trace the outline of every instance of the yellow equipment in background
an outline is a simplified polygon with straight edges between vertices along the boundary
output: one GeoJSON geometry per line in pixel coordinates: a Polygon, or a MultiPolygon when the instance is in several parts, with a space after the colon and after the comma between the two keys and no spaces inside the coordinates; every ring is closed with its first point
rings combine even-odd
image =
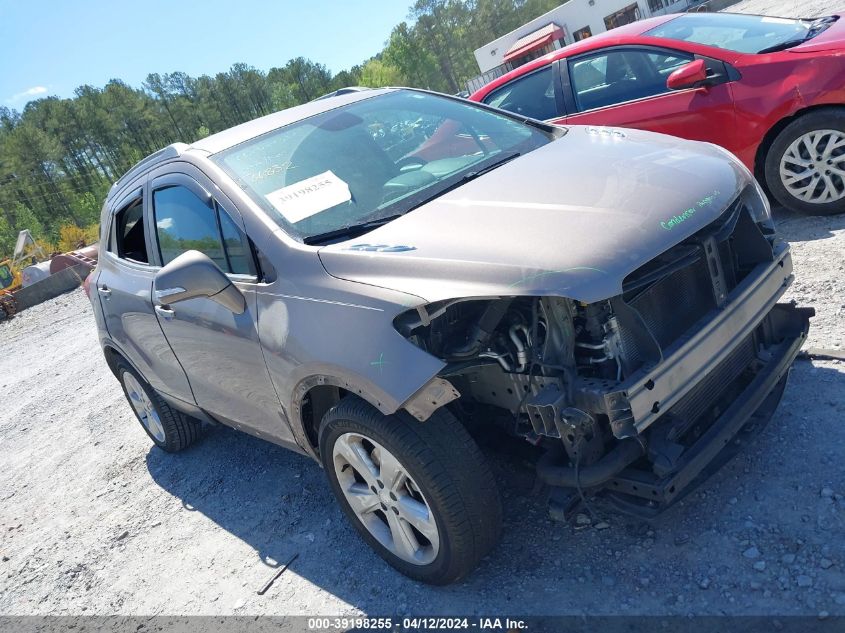
{"type": "Polygon", "coordinates": [[[36,243],[29,230],[23,230],[19,233],[12,259],[0,260],[0,295],[11,293],[21,287],[22,283],[21,269],[25,267],[36,263],[40,260],[48,259],[47,253],[36,243]]]}
{"type": "Polygon", "coordinates": [[[0,262],[0,291],[6,291],[10,292],[15,290],[21,286],[22,280],[21,275],[19,270],[11,268],[11,260],[7,260],[0,262]]]}

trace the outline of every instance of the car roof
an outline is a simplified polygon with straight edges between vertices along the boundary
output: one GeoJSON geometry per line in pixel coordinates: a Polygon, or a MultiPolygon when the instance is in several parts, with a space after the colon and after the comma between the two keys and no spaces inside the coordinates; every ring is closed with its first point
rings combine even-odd
{"type": "Polygon", "coordinates": [[[678,17],[683,14],[670,14],[641,20],[606,31],[560,48],[546,55],[530,61],[512,70],[487,84],[473,93],[469,98],[474,101],[482,98],[498,87],[518,77],[543,67],[556,60],[612,45],[630,43],[631,38],[636,38],[649,30],[678,17]]]}
{"type": "Polygon", "coordinates": [[[282,127],[331,110],[341,106],[371,98],[397,90],[396,88],[387,88],[383,89],[361,90],[324,98],[282,110],[235,126],[209,136],[190,145],[187,150],[198,150],[212,154],[222,151],[246,141],[282,127]]]}

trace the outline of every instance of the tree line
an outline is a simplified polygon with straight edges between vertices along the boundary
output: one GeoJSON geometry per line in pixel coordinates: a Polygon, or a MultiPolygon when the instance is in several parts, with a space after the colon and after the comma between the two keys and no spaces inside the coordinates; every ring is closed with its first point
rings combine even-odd
{"type": "Polygon", "coordinates": [[[149,75],[139,88],[115,78],[101,88],[88,85],[77,87],[72,98],[47,97],[30,102],[19,112],[0,106],[0,258],[11,254],[19,230],[28,229],[49,250],[66,247],[69,233],[89,240],[95,235],[101,205],[112,183],[143,157],[175,141],[190,142],[248,120],[296,105],[351,84],[368,86],[405,85],[457,94],[478,71],[473,52],[476,48],[561,4],[561,0],[418,0],[409,10],[408,20],[395,25],[382,51],[372,58],[334,75],[323,65],[300,56],[265,72],[243,63],[234,64],[228,71],[194,78],[182,72],[149,75]]]}

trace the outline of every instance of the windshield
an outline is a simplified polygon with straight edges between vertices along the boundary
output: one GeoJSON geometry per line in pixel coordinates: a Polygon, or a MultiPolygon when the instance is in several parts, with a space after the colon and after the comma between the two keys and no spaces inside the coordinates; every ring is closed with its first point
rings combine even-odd
{"type": "Polygon", "coordinates": [[[751,15],[731,14],[712,14],[698,13],[679,16],[643,34],[649,36],[680,40],[717,47],[742,53],[760,53],[796,45],[817,35],[833,22],[833,18],[820,18],[816,20],[791,19],[751,15]]]}
{"type": "Polygon", "coordinates": [[[353,226],[398,216],[475,174],[513,156],[526,153],[553,140],[553,133],[462,101],[414,91],[396,91],[343,106],[278,129],[211,157],[288,233],[301,240],[353,226]]]}

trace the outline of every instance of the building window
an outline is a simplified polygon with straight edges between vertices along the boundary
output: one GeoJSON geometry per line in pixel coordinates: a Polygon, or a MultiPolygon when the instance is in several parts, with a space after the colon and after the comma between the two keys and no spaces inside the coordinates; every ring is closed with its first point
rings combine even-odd
{"type": "Polygon", "coordinates": [[[604,18],[605,25],[608,30],[627,24],[634,22],[640,19],[640,13],[639,6],[635,3],[634,3],[604,18]]]}
{"type": "Polygon", "coordinates": [[[648,0],[649,7],[652,12],[661,10],[667,7],[672,4],[672,0],[648,0]]]}
{"type": "Polygon", "coordinates": [[[589,26],[586,26],[574,32],[573,35],[574,41],[579,41],[587,38],[592,35],[591,30],[589,26]]]}

